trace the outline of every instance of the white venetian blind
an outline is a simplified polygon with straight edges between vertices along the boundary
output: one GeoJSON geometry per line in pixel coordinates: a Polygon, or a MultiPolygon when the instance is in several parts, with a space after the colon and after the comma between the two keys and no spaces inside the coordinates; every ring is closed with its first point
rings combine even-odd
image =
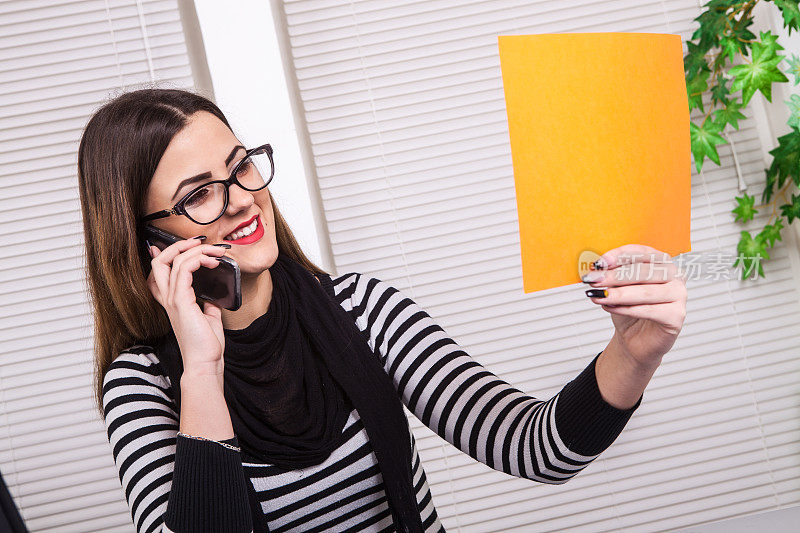
{"type": "Polygon", "coordinates": [[[110,96],[142,85],[187,88],[194,85],[176,0],[107,0],[60,2],[40,0],[6,0],[0,4],[0,236],[3,252],[0,256],[0,455],[0,469],[31,532],[133,532],[134,528],[114,464],[112,452],[93,400],[92,336],[93,326],[84,277],[84,248],[77,182],[77,150],[81,132],[91,113],[110,96]]]}
{"type": "MultiPolygon", "coordinates": [[[[555,394],[602,350],[614,332],[609,315],[585,297],[583,283],[527,295],[523,294],[515,194],[496,36],[503,34],[615,31],[673,33],[689,39],[701,9],[697,0],[584,0],[568,2],[521,0],[429,0],[400,3],[388,0],[286,0],[280,3],[338,273],[361,270],[386,280],[416,300],[477,360],[518,388],[545,400],[555,394]]],[[[585,470],[565,485],[546,485],[500,473],[458,451],[409,414],[438,510],[447,531],[662,531],[800,504],[800,283],[797,242],[784,230],[784,242],[771,251],[764,280],[715,279],[709,270],[689,282],[688,316],[682,333],[645,392],[642,404],[616,442],[585,470]]],[[[738,184],[730,145],[721,147],[722,167],[707,162],[702,173],[692,175],[692,253],[735,253],[741,227],[730,213],[738,184]]],[[[749,192],[760,197],[765,163],[755,121],[749,117],[732,136],[744,179],[752,185],[749,192]]],[[[760,229],[766,221],[763,215],[746,228],[760,229]]]]}

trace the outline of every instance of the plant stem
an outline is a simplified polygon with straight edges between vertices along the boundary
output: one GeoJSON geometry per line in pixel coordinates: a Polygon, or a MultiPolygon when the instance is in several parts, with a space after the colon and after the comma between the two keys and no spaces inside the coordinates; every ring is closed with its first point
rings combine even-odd
{"type": "MultiPolygon", "coordinates": [[[[728,20],[732,20],[737,23],[733,25],[738,29],[738,25],[747,19],[750,13],[759,0],[755,0],[754,2],[750,3],[744,3],[737,8],[736,8],[727,16],[728,20]],[[746,9],[746,11],[739,19],[735,19],[735,15],[744,9],[746,9]]],[[[754,42],[754,40],[749,40],[743,39],[734,34],[737,40],[741,42],[748,43],[754,42]]],[[[729,28],[733,34],[733,29],[729,28]]]]}
{"type": "Polygon", "coordinates": [[[787,189],[793,182],[790,178],[785,185],[775,193],[770,201],[766,203],[754,206],[754,208],[758,208],[766,206],[775,203],[775,198],[779,195],[783,195],[785,200],[788,204],[788,200],[785,197],[785,193],[787,189]]]}

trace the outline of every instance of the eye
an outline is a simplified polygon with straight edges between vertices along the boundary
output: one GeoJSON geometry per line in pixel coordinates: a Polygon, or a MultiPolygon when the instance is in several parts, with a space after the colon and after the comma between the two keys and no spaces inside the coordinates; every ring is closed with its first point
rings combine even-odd
{"type": "Polygon", "coordinates": [[[208,187],[204,187],[193,194],[186,200],[185,205],[188,207],[196,205],[204,201],[209,191],[208,187]]]}
{"type": "Polygon", "coordinates": [[[249,171],[252,164],[249,157],[241,161],[239,165],[236,170],[236,176],[238,177],[245,174],[249,171]]]}

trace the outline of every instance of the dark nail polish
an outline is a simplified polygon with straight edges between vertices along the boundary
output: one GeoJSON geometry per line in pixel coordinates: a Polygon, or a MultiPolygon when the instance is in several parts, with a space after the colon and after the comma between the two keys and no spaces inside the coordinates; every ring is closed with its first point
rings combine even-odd
{"type": "Polygon", "coordinates": [[[212,245],[225,248],[230,249],[232,245],[225,243],[216,243],[212,245]]]}
{"type": "Polygon", "coordinates": [[[604,298],[608,296],[608,293],[606,289],[591,289],[585,291],[587,297],[591,297],[604,298]]]}
{"type": "Polygon", "coordinates": [[[207,236],[203,235],[199,235],[192,238],[194,239],[203,240],[207,238],[207,236]]]}
{"type": "Polygon", "coordinates": [[[605,262],[601,259],[597,259],[599,260],[594,261],[591,265],[594,270],[600,270],[605,268],[605,262]]]}

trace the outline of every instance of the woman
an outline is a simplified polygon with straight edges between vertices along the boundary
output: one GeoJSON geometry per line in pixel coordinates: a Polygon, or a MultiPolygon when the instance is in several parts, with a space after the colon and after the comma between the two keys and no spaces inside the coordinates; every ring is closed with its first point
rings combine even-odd
{"type": "Polygon", "coordinates": [[[305,257],[267,189],[270,178],[247,158],[247,152],[216,105],[202,96],[181,90],[147,89],[125,93],[101,107],[89,121],[80,142],[78,164],[89,280],[96,320],[96,393],[136,531],[442,531],[402,404],[439,435],[475,459],[508,474],[550,484],[564,483],[584,468],[613,442],[641,401],[644,388],[681,329],[685,313],[686,290],[668,256],[646,246],[626,245],[603,254],[592,286],[608,286],[608,297],[591,299],[611,314],[616,330],[609,346],[555,396],[545,402],[523,393],[486,370],[461,349],[426,312],[392,286],[369,275],[352,272],[333,278],[305,257]],[[215,268],[223,254],[237,261],[242,274],[242,307],[233,312],[196,299],[191,274],[201,266],[215,268]],[[140,247],[145,222],[183,238],[164,249],[140,247]],[[632,280],[615,274],[631,254],[650,257],[632,280]],[[196,206],[213,206],[202,214],[196,206]]]}

